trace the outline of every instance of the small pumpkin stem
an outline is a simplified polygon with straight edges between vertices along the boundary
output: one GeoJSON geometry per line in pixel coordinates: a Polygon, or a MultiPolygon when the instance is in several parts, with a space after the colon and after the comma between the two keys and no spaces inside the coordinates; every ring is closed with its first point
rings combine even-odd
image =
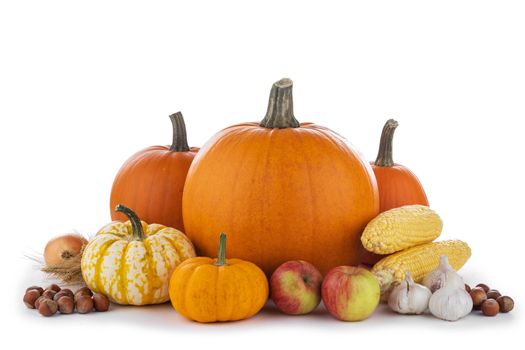
{"type": "Polygon", "coordinates": [[[190,149],[188,145],[187,138],[186,129],[184,119],[181,112],[177,112],[169,116],[172,122],[173,128],[173,137],[172,144],[169,150],[176,152],[188,152],[190,149]]]}
{"type": "Polygon", "coordinates": [[[115,209],[116,210],[114,211],[121,212],[127,216],[131,223],[132,229],[133,238],[136,240],[142,241],[146,238],[143,229],[141,221],[134,211],[127,207],[121,204],[118,204],[115,209]]]}
{"type": "Polygon", "coordinates": [[[293,100],[292,93],[293,81],[287,78],[284,78],[274,83],[272,87],[269,99],[268,107],[266,115],[260,123],[260,126],[268,128],[298,128],[300,125],[293,113],[293,100]]]}
{"type": "Polygon", "coordinates": [[[220,235],[219,239],[218,256],[217,260],[215,263],[216,266],[222,266],[226,265],[226,235],[223,231],[220,235]]]}
{"type": "Polygon", "coordinates": [[[385,124],[382,132],[378,154],[375,163],[376,166],[385,167],[391,167],[394,165],[393,156],[393,139],[394,133],[399,124],[393,119],[389,119],[385,124]]]}

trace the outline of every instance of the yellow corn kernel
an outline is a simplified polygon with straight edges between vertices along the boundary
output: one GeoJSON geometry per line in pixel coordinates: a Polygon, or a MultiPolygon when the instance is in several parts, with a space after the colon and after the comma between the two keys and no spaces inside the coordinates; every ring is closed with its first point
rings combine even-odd
{"type": "Polygon", "coordinates": [[[446,240],[448,241],[433,242],[417,246],[395,253],[384,258],[375,264],[372,269],[379,281],[382,295],[388,294],[392,288],[404,279],[406,272],[410,272],[413,278],[416,282],[420,282],[426,275],[438,267],[440,256],[446,255],[451,266],[456,270],[460,269],[471,256],[471,249],[465,242],[458,240],[446,240]]]}
{"type": "Polygon", "coordinates": [[[409,205],[383,212],[368,223],[361,237],[361,241],[365,249],[371,252],[384,255],[394,253],[421,244],[431,242],[438,237],[441,233],[443,225],[442,221],[438,214],[427,206],[419,205],[409,205]]]}

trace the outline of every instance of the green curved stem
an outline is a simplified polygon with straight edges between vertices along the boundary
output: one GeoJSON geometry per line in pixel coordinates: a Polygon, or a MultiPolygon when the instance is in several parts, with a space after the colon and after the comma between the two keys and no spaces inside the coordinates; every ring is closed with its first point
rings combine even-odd
{"type": "Polygon", "coordinates": [[[292,93],[293,81],[287,78],[284,78],[274,83],[272,87],[269,99],[268,107],[266,115],[259,125],[266,128],[298,128],[300,125],[293,113],[293,100],[292,93]]]}
{"type": "Polygon", "coordinates": [[[177,112],[169,116],[172,123],[173,129],[173,134],[172,145],[170,146],[170,150],[176,152],[188,152],[190,149],[188,145],[187,138],[186,129],[184,119],[181,112],[177,112]]]}
{"type": "Polygon", "coordinates": [[[375,163],[376,166],[385,167],[391,167],[394,165],[393,156],[393,139],[394,133],[399,124],[393,119],[389,119],[385,124],[382,132],[378,154],[375,163]]]}
{"type": "Polygon", "coordinates": [[[143,229],[141,221],[134,211],[127,207],[121,204],[118,204],[115,209],[116,210],[114,211],[121,212],[127,216],[131,223],[132,229],[133,238],[136,240],[142,241],[146,238],[143,229]]]}
{"type": "Polygon", "coordinates": [[[226,265],[226,235],[223,231],[220,235],[219,239],[218,256],[217,261],[213,264],[217,266],[222,266],[226,265]]]}

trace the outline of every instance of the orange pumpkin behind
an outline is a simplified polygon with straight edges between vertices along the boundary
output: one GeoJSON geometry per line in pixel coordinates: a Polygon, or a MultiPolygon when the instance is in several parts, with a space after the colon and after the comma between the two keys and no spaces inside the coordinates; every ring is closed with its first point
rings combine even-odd
{"type": "Polygon", "coordinates": [[[199,149],[195,147],[190,148],[187,143],[186,130],[182,114],[178,112],[170,116],[173,127],[173,141],[171,146],[152,146],[138,152],[128,159],[119,171],[114,181],[111,192],[110,203],[111,216],[112,220],[126,221],[126,217],[122,214],[113,210],[117,204],[121,203],[134,209],[138,216],[147,222],[156,223],[175,228],[184,232],[184,227],[182,217],[182,194],[188,170],[195,156],[199,149]]]}
{"type": "MultiPolygon", "coordinates": [[[[420,182],[414,173],[409,169],[402,165],[394,163],[393,158],[393,136],[398,125],[397,121],[390,119],[385,124],[382,132],[378,154],[376,161],[371,163],[378,184],[380,203],[380,212],[407,205],[413,205],[417,204],[429,206],[426,194],[420,182]]],[[[370,252],[366,252],[363,258],[363,263],[372,265],[384,257],[370,252]]]]}
{"type": "Polygon", "coordinates": [[[367,223],[378,214],[379,205],[376,181],[370,166],[342,137],[327,128],[310,123],[299,123],[293,115],[292,82],[287,78],[273,85],[266,117],[259,123],[245,123],[224,129],[207,142],[196,157],[188,173],[183,198],[183,214],[186,233],[195,245],[200,255],[210,256],[216,251],[215,232],[227,231],[229,235],[229,250],[233,256],[253,262],[263,269],[268,276],[282,263],[292,260],[307,260],[324,273],[338,265],[358,265],[364,252],[359,237],[367,223]]]}

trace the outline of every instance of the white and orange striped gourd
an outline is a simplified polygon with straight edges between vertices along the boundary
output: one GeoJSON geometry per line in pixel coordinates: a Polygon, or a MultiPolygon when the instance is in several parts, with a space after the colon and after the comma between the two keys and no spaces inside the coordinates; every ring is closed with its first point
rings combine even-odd
{"type": "Polygon", "coordinates": [[[132,210],[122,205],[118,205],[116,209],[128,216],[129,221],[123,222],[113,222],[101,229],[97,234],[87,245],[84,250],[81,263],[82,275],[88,287],[94,291],[108,296],[112,301],[120,304],[143,305],[163,303],[169,300],[169,282],[172,272],[182,261],[195,256],[195,251],[191,242],[184,234],[176,229],[157,224],[147,224],[141,221],[132,210]]]}

